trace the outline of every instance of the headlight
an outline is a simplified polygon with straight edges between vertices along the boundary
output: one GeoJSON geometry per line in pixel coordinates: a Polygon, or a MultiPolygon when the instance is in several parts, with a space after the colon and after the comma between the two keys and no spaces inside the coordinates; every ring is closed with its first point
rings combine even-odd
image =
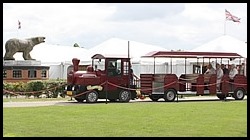
{"type": "Polygon", "coordinates": [[[67,86],[65,86],[65,90],[67,90],[67,86]]]}
{"type": "Polygon", "coordinates": [[[72,90],[73,92],[75,88],[75,87],[73,85],[72,90]]]}

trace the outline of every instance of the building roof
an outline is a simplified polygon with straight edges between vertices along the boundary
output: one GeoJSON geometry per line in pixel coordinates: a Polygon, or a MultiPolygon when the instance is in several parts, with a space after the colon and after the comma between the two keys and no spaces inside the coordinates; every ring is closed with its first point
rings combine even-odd
{"type": "Polygon", "coordinates": [[[158,57],[175,58],[233,58],[243,58],[242,56],[236,53],[224,52],[199,52],[183,51],[157,51],[155,52],[151,52],[141,57],[158,57]]]}

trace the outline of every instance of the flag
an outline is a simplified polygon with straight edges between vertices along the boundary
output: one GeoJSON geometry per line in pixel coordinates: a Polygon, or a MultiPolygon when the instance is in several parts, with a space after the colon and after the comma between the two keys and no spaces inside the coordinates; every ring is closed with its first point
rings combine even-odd
{"type": "Polygon", "coordinates": [[[18,19],[18,29],[21,29],[21,23],[18,19]]]}
{"type": "Polygon", "coordinates": [[[226,20],[230,20],[234,22],[239,22],[240,24],[240,18],[237,17],[233,15],[228,11],[225,9],[226,20]]]}

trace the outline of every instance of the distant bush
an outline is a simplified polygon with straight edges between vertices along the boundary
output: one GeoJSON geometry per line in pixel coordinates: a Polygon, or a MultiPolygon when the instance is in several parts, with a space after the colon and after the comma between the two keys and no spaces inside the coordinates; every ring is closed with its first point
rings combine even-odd
{"type": "Polygon", "coordinates": [[[7,95],[5,96],[21,95],[25,95],[28,97],[32,96],[32,95],[37,98],[40,98],[42,94],[45,94],[47,98],[57,98],[59,94],[61,97],[65,97],[65,94],[63,94],[64,88],[64,84],[65,86],[66,82],[67,81],[58,79],[56,80],[42,80],[30,81],[26,83],[22,82],[17,82],[13,83],[9,82],[3,82],[3,94],[7,95]]]}
{"type": "Polygon", "coordinates": [[[45,81],[44,84],[47,90],[46,91],[47,98],[57,98],[59,94],[61,97],[65,97],[65,93],[64,95],[63,92],[65,88],[64,87],[66,86],[63,86],[67,83],[64,81],[58,80],[54,81],[55,80],[51,81],[45,81]]]}

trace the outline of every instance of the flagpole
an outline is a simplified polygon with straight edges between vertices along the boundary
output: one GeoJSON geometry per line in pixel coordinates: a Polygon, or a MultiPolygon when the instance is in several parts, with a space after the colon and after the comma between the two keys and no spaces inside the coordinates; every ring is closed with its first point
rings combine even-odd
{"type": "Polygon", "coordinates": [[[226,20],[225,18],[224,25],[224,35],[226,35],[226,20]]]}
{"type": "Polygon", "coordinates": [[[19,29],[17,29],[17,38],[19,38],[19,29]]]}
{"type": "Polygon", "coordinates": [[[228,11],[225,9],[225,13],[226,17],[224,23],[224,35],[226,35],[226,26],[227,14],[228,11]]]}

